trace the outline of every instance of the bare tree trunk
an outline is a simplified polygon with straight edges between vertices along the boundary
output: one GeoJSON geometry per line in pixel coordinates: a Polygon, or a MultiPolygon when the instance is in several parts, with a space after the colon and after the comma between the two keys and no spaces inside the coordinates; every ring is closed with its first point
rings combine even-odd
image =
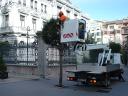
{"type": "Polygon", "coordinates": [[[46,70],[46,66],[47,62],[46,57],[46,50],[48,46],[46,45],[42,39],[42,38],[39,37],[38,40],[38,62],[37,60],[38,64],[38,73],[41,78],[45,78],[46,73],[45,75],[46,71],[45,73],[46,70]]]}

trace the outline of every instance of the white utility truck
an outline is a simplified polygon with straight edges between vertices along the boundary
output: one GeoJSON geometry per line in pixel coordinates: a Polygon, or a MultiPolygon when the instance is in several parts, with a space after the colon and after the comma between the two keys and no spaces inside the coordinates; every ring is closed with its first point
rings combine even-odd
{"type": "Polygon", "coordinates": [[[94,85],[101,84],[105,86],[109,86],[110,85],[111,77],[116,77],[120,80],[124,80],[122,76],[123,71],[121,59],[121,54],[119,53],[111,53],[111,49],[107,46],[109,45],[101,44],[85,44],[84,42],[87,34],[85,28],[86,30],[86,21],[77,19],[73,19],[75,20],[69,20],[64,23],[64,28],[62,29],[61,36],[61,42],[64,43],[74,43],[75,41],[74,49],[74,53],[75,51],[77,59],[79,63],[78,65],[77,63],[77,68],[74,70],[69,70],[67,71],[68,73],[67,79],[70,81],[74,81],[78,82],[91,84],[94,85]],[[88,50],[93,50],[95,49],[101,49],[104,51],[100,53],[99,52],[97,63],[86,63],[84,64],[80,61],[83,59],[81,59],[84,52],[88,50]],[[84,36],[81,36],[82,35],[84,36]]]}

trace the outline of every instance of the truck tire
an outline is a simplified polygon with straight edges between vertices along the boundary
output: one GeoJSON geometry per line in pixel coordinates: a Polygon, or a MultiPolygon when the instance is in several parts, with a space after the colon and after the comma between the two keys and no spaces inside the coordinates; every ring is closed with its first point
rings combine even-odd
{"type": "Polygon", "coordinates": [[[107,79],[105,79],[104,84],[105,87],[109,87],[111,83],[109,78],[107,79]]]}
{"type": "Polygon", "coordinates": [[[110,74],[106,73],[107,74],[104,74],[102,81],[103,86],[105,87],[109,87],[111,83],[110,78],[110,74]]]}

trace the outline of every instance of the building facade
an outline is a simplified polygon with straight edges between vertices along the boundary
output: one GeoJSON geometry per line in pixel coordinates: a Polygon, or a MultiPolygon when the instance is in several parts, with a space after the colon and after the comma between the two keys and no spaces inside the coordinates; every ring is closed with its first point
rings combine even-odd
{"type": "Polygon", "coordinates": [[[128,27],[127,25],[128,21],[127,19],[121,19],[123,20],[118,20],[106,22],[105,21],[102,28],[103,34],[103,43],[107,43],[111,42],[120,43],[122,46],[123,44],[123,42],[126,41],[126,38],[128,35],[127,29],[128,27]]]}
{"type": "Polygon", "coordinates": [[[37,31],[41,31],[45,22],[51,18],[57,18],[59,12],[62,11],[63,11],[65,15],[69,18],[73,19],[77,18],[86,20],[88,21],[89,20],[86,15],[83,14],[79,9],[75,8],[69,0],[1,0],[0,3],[0,40],[3,41],[7,41],[11,44],[11,48],[8,56],[5,56],[5,59],[7,64],[16,65],[21,65],[36,66],[37,64],[37,54],[38,56],[37,44],[38,44],[36,36],[37,31]]]}
{"type": "Polygon", "coordinates": [[[89,31],[91,35],[92,33],[92,38],[94,38],[95,42],[98,44],[109,44],[109,42],[121,43],[119,44],[124,45],[124,43],[127,39],[128,33],[128,20],[126,17],[126,19],[111,21],[104,21],[90,20],[89,23],[89,31]]]}
{"type": "Polygon", "coordinates": [[[103,22],[101,21],[94,20],[90,20],[89,23],[89,32],[94,40],[95,42],[95,43],[100,44],[104,43],[102,41],[103,36],[102,38],[102,26],[103,22]]]}

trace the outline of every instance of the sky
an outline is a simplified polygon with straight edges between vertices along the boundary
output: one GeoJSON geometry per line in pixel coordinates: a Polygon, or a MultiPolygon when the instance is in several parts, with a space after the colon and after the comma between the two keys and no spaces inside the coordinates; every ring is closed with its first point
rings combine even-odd
{"type": "Polygon", "coordinates": [[[128,0],[70,0],[74,6],[78,7],[82,12],[89,15],[89,17],[93,18],[91,19],[100,20],[109,20],[109,21],[122,19],[128,17],[128,0]]]}

